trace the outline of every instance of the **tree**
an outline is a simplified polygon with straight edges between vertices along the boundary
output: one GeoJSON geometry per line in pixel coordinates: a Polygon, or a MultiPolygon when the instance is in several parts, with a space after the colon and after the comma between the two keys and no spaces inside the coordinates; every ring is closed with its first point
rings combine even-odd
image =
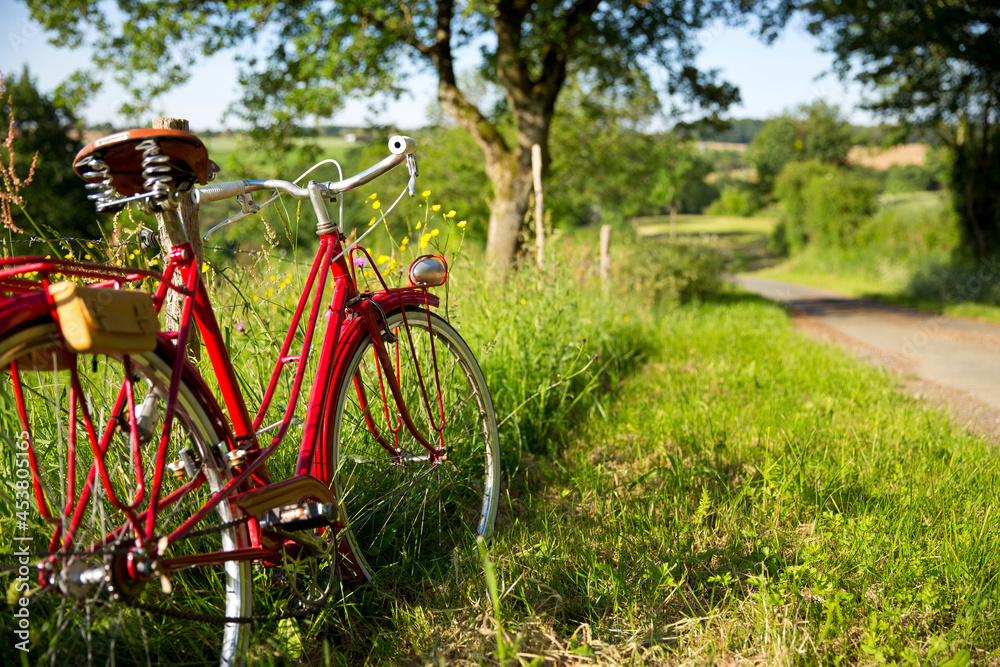
{"type": "Polygon", "coordinates": [[[809,0],[803,4],[811,16],[809,30],[825,39],[826,48],[836,56],[836,70],[844,77],[851,75],[874,90],[877,97],[866,105],[869,109],[902,122],[903,134],[915,128],[932,128],[954,155],[951,177],[957,213],[961,219],[968,249],[980,257],[1000,252],[1000,48],[1000,15],[994,2],[961,2],[954,0],[932,2],[873,3],[866,0],[809,0]]]}
{"type": "Polygon", "coordinates": [[[567,84],[551,127],[552,156],[545,196],[546,207],[556,222],[571,225],[598,222],[619,224],[629,217],[646,212],[652,201],[653,178],[657,161],[657,139],[641,131],[641,127],[658,109],[659,103],[653,91],[645,87],[602,88],[575,76],[567,84]]]}
{"type": "Polygon", "coordinates": [[[95,238],[99,232],[94,207],[88,200],[83,181],[76,177],[71,168],[74,157],[82,147],[78,121],[70,107],[41,93],[26,67],[18,78],[6,77],[2,80],[7,92],[0,97],[0,131],[10,132],[11,150],[15,157],[13,171],[19,180],[26,179],[33,163],[34,173],[30,183],[19,193],[24,201],[23,208],[15,204],[11,209],[11,224],[33,236],[40,234],[95,238]]]}
{"type": "Polygon", "coordinates": [[[682,143],[675,135],[667,135],[660,140],[657,163],[655,169],[655,180],[654,195],[669,206],[670,214],[670,239],[676,239],[677,220],[679,203],[682,193],[694,183],[703,181],[711,170],[710,164],[700,156],[690,144],[682,143]]]}
{"type": "Polygon", "coordinates": [[[758,182],[763,193],[768,194],[773,190],[775,180],[789,162],[813,160],[838,166],[845,165],[851,144],[851,129],[838,106],[819,100],[812,103],[799,106],[793,113],[786,113],[769,120],[762,128],[748,147],[746,158],[756,168],[758,182]]]}
{"type": "MultiPolygon", "coordinates": [[[[645,0],[481,0],[457,4],[454,0],[304,0],[284,3],[123,0],[116,5],[114,25],[103,4],[51,0],[31,3],[33,17],[71,46],[81,42],[94,27],[101,36],[97,48],[97,64],[117,70],[136,100],[150,99],[184,77],[196,51],[208,54],[236,46],[244,47],[242,117],[287,130],[308,117],[325,117],[350,92],[398,94],[402,89],[408,64],[428,67],[438,76],[437,97],[444,111],[474,139],[482,153],[492,186],[487,251],[491,260],[503,262],[512,259],[532,189],[531,145],[540,144],[544,165],[549,165],[549,132],[559,96],[570,74],[585,73],[601,86],[648,84],[651,70],[665,71],[666,91],[715,116],[739,98],[735,87],[718,81],[716,71],[702,72],[693,66],[697,33],[713,21],[742,22],[755,12],[765,36],[773,36],[789,14],[792,0],[645,0]],[[457,50],[473,44],[481,49],[483,75],[502,86],[512,128],[508,134],[493,115],[473,103],[458,83],[457,50]]],[[[75,89],[90,89],[94,79],[80,75],[75,89]]]]}

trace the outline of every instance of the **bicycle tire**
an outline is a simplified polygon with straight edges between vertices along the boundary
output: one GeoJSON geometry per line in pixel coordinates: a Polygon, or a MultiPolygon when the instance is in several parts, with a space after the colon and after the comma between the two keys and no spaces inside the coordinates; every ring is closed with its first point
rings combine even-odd
{"type": "Polygon", "coordinates": [[[491,538],[499,500],[499,445],[495,413],[485,379],[471,350],[454,328],[437,315],[415,307],[404,312],[398,310],[386,315],[387,328],[397,339],[387,344],[410,415],[424,437],[433,443],[443,440],[450,452],[437,466],[430,463],[426,451],[399,420],[395,404],[382,377],[371,338],[366,335],[348,355],[349,362],[339,382],[331,440],[332,483],[344,526],[340,535],[359,571],[368,579],[393,568],[401,579],[433,573],[435,564],[450,566],[456,549],[475,545],[475,537],[491,538]],[[437,386],[431,373],[436,358],[445,418],[439,440],[429,418],[416,371],[419,367],[428,385],[437,386]],[[397,463],[375,437],[376,432],[399,449],[406,463],[397,463]],[[372,428],[365,415],[377,417],[378,428],[372,428]],[[365,395],[358,392],[355,377],[365,389],[365,395]]]}
{"type": "MultiPolygon", "coordinates": [[[[32,651],[49,664],[152,664],[190,662],[205,663],[206,652],[217,650],[222,665],[239,665],[246,657],[250,628],[234,621],[221,625],[165,616],[140,610],[142,606],[233,618],[252,614],[252,574],[249,562],[226,561],[225,565],[185,569],[170,575],[171,592],[167,595],[155,581],[139,587],[113,583],[110,573],[121,567],[120,555],[106,551],[124,551],[134,540],[122,513],[111,504],[98,476],[69,554],[56,556],[51,570],[60,573],[105,567],[104,579],[95,585],[71,588],[65,584],[76,580],[68,573],[63,580],[64,592],[57,585],[31,601],[32,651]],[[105,541],[100,553],[91,547],[105,541]]],[[[96,433],[103,431],[125,372],[124,358],[104,355],[68,356],[54,320],[47,316],[0,336],[0,371],[6,375],[1,392],[6,433],[24,427],[15,407],[13,375],[16,371],[28,411],[28,423],[50,511],[57,518],[70,494],[71,458],[77,460],[72,474],[77,499],[94,461],[91,440],[85,432],[82,407],[77,407],[75,457],[69,457],[69,360],[74,360],[84,398],[96,433]]],[[[182,447],[193,448],[204,482],[187,485],[166,471],[162,497],[181,489],[175,501],[158,512],[157,533],[163,535],[186,519],[232,476],[217,462],[213,448],[221,441],[222,417],[216,405],[190,383],[186,374],[181,381],[166,461],[174,461],[182,447]]],[[[118,426],[106,450],[108,475],[119,499],[129,503],[138,487],[128,435],[145,400],[145,415],[152,416],[156,434],[141,442],[143,483],[148,487],[153,474],[155,453],[174,356],[173,348],[162,339],[154,352],[130,356],[135,394],[135,413],[123,406],[118,426]]],[[[219,526],[235,519],[228,503],[222,502],[195,527],[208,533],[170,546],[168,556],[249,546],[245,525],[219,526]]],[[[34,493],[30,493],[33,519],[27,527],[33,551],[58,551],[65,546],[64,518],[55,529],[40,519],[34,493]]],[[[0,460],[0,479],[13,480],[10,467],[11,459],[0,460]]],[[[0,502],[17,497],[8,483],[0,502]]],[[[136,511],[148,506],[149,492],[136,511]]],[[[14,517],[11,506],[0,517],[14,517]]]]}

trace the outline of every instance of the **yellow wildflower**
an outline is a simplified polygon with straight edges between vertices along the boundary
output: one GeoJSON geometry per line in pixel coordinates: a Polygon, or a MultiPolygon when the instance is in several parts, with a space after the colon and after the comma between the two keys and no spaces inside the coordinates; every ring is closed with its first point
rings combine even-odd
{"type": "Polygon", "coordinates": [[[87,254],[84,256],[86,260],[90,260],[92,259],[91,255],[87,254]]]}
{"type": "Polygon", "coordinates": [[[418,246],[422,249],[427,247],[428,244],[431,237],[431,233],[422,235],[418,246]]]}
{"type": "Polygon", "coordinates": [[[415,228],[419,230],[422,226],[422,222],[420,221],[419,220],[416,224],[415,228]]]}
{"type": "Polygon", "coordinates": [[[521,306],[526,304],[526,299],[522,298],[520,301],[521,306]]]}
{"type": "Polygon", "coordinates": [[[439,230],[435,228],[436,229],[431,230],[430,232],[430,236],[435,237],[439,235],[439,230]]]}
{"type": "Polygon", "coordinates": [[[94,244],[92,242],[88,242],[87,244],[87,248],[89,249],[93,249],[94,248],[94,244]]]}
{"type": "Polygon", "coordinates": [[[209,267],[208,264],[203,264],[202,269],[202,271],[201,271],[203,274],[208,272],[209,271],[209,267]]]}
{"type": "Polygon", "coordinates": [[[156,258],[152,258],[148,263],[149,266],[156,266],[158,263],[158,259],[156,258]]]}
{"type": "Polygon", "coordinates": [[[377,220],[377,216],[373,216],[370,221],[368,225],[369,227],[374,225],[375,224],[377,220]]]}
{"type": "Polygon", "coordinates": [[[389,259],[389,257],[383,254],[380,254],[376,259],[376,263],[381,264],[386,263],[389,259]]]}
{"type": "Polygon", "coordinates": [[[270,282],[275,282],[276,280],[276,276],[274,275],[270,275],[269,278],[270,282]]]}
{"type": "Polygon", "coordinates": [[[460,228],[465,228],[467,224],[467,220],[463,220],[459,222],[458,221],[457,226],[460,228]]]}
{"type": "Polygon", "coordinates": [[[377,193],[374,193],[374,192],[370,195],[369,195],[368,199],[373,200],[377,199],[377,193]]]}
{"type": "Polygon", "coordinates": [[[432,211],[438,212],[441,208],[441,206],[440,204],[436,204],[431,206],[432,211]]]}
{"type": "Polygon", "coordinates": [[[372,203],[372,208],[376,210],[381,208],[381,204],[379,200],[377,200],[372,203]]]}
{"type": "Polygon", "coordinates": [[[430,190],[426,190],[421,193],[421,195],[422,197],[427,198],[431,195],[431,191],[430,190]]]}
{"type": "Polygon", "coordinates": [[[456,211],[454,210],[450,210],[449,212],[445,214],[445,217],[450,219],[456,216],[456,211]]]}
{"type": "Polygon", "coordinates": [[[268,297],[273,297],[274,293],[274,289],[272,288],[268,288],[266,295],[268,297]]]}
{"type": "Polygon", "coordinates": [[[397,260],[393,257],[390,261],[389,268],[390,271],[396,268],[397,264],[397,260]]]}
{"type": "Polygon", "coordinates": [[[285,284],[290,284],[292,281],[292,274],[287,272],[285,280],[285,284]]]}

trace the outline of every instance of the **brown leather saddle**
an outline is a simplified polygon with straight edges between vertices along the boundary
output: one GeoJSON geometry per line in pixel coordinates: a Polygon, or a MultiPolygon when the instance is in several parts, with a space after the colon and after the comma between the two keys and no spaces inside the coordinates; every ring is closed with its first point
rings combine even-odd
{"type": "Polygon", "coordinates": [[[110,204],[114,193],[126,198],[158,190],[186,191],[196,184],[206,184],[219,171],[218,166],[209,159],[207,149],[202,141],[194,135],[184,131],[167,129],[133,129],[102,137],[89,144],[78,153],[73,163],[74,171],[87,182],[91,189],[104,188],[104,192],[91,197],[98,200],[99,208],[102,201],[110,204]]]}

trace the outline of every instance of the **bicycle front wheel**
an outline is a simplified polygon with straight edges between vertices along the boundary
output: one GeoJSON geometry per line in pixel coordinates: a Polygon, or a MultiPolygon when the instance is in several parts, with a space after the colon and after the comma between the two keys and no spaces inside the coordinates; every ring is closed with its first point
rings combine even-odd
{"type": "Polygon", "coordinates": [[[400,578],[441,573],[436,568],[450,564],[456,550],[474,544],[476,537],[490,538],[499,501],[499,448],[495,414],[485,379],[468,345],[445,320],[425,310],[416,308],[387,315],[388,340],[385,344],[408,413],[420,436],[434,447],[445,450],[436,464],[403,422],[401,412],[389,389],[388,370],[379,363],[372,340],[367,335],[351,355],[338,391],[331,443],[331,461],[336,463],[332,484],[347,528],[340,533],[361,573],[367,578],[395,569],[400,578]]]}
{"type": "MultiPolygon", "coordinates": [[[[158,444],[165,430],[166,402],[172,375],[173,350],[163,342],[154,352],[127,356],[71,354],[66,348],[56,324],[48,316],[0,335],[0,412],[4,434],[20,433],[19,442],[30,440],[35,455],[41,501],[20,444],[7,442],[0,455],[0,503],[4,527],[5,545],[27,546],[32,560],[26,577],[4,581],[17,592],[4,620],[28,600],[31,653],[39,663],[84,665],[205,663],[206,655],[221,655],[222,665],[238,665],[246,655],[249,625],[225,620],[251,614],[252,581],[249,563],[225,561],[215,565],[197,565],[171,572],[144,569],[143,554],[160,547],[157,540],[182,524],[231,478],[217,449],[224,427],[214,399],[182,377],[166,451],[166,462],[185,462],[189,472],[180,479],[166,469],[152,544],[137,549],[136,525],[143,526],[149,513],[158,444]],[[100,453],[105,464],[107,484],[96,464],[100,453]],[[131,410],[122,387],[132,393],[131,410]]],[[[245,525],[239,525],[229,504],[223,501],[200,522],[191,537],[169,545],[167,559],[229,551],[249,544],[245,525]]]]}

